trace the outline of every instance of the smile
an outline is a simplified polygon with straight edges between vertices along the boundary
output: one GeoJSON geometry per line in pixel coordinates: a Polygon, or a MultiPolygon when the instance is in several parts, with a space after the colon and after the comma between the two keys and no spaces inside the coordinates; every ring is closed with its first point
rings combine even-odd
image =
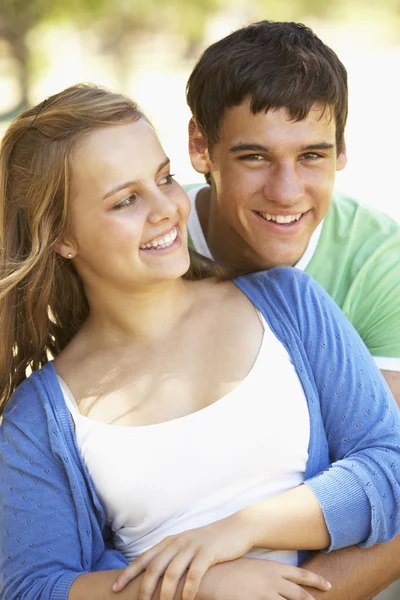
{"type": "Polygon", "coordinates": [[[297,221],[301,218],[304,213],[300,213],[293,215],[272,215],[268,213],[261,212],[257,212],[257,214],[267,221],[273,221],[279,224],[288,224],[297,221]]]}
{"type": "Polygon", "coordinates": [[[165,248],[173,244],[177,237],[177,229],[175,226],[170,232],[151,241],[139,247],[141,250],[152,249],[160,249],[165,248]]]}

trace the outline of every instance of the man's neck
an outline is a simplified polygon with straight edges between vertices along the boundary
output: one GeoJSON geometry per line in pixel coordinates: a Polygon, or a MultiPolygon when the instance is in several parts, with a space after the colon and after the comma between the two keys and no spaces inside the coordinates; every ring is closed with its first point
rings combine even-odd
{"type": "Polygon", "coordinates": [[[263,267],[254,264],[254,259],[251,255],[251,251],[240,236],[228,225],[226,221],[220,213],[215,190],[211,186],[206,186],[199,191],[196,197],[195,203],[195,207],[203,233],[205,239],[208,247],[213,258],[221,264],[229,266],[239,271],[251,272],[263,267]]]}
{"type": "Polygon", "coordinates": [[[208,237],[209,221],[211,202],[211,198],[212,188],[209,186],[205,186],[197,193],[195,201],[195,207],[203,233],[208,245],[208,237]]]}

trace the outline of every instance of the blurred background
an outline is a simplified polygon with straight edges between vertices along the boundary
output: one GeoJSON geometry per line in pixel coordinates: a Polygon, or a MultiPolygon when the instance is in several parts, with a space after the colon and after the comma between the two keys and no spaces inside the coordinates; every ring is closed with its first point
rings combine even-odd
{"type": "Polygon", "coordinates": [[[172,161],[173,171],[181,183],[201,181],[201,177],[192,170],[187,155],[187,125],[189,114],[185,100],[185,83],[194,63],[206,46],[240,26],[263,18],[300,21],[312,27],[319,36],[336,51],[349,71],[350,109],[347,133],[349,163],[345,170],[338,174],[337,188],[387,212],[400,222],[400,198],[397,185],[400,159],[400,0],[330,0],[326,2],[319,0],[0,0],[0,136],[13,116],[25,105],[35,103],[73,83],[84,81],[97,83],[130,95],[138,102],[153,122],[172,161]]]}
{"type": "MultiPolygon", "coordinates": [[[[202,177],[192,170],[187,155],[187,125],[190,115],[185,100],[185,85],[189,74],[201,52],[206,46],[241,26],[260,19],[300,21],[312,27],[319,37],[335,50],[349,71],[350,109],[347,131],[348,167],[338,175],[336,187],[390,214],[400,222],[400,197],[398,186],[400,167],[400,0],[222,0],[0,0],[0,137],[12,118],[26,105],[40,102],[47,96],[77,82],[93,82],[130,95],[138,102],[153,122],[172,161],[172,168],[181,184],[202,181],[202,177]]],[[[400,600],[400,585],[396,584],[378,599],[400,600]]]]}

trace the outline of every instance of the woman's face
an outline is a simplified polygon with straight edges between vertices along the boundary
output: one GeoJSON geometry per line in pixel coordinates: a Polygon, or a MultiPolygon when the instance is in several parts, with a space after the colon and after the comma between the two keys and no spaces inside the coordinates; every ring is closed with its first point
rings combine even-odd
{"type": "Polygon", "coordinates": [[[152,127],[143,118],[135,122],[107,127],[92,131],[81,140],[72,153],[72,183],[69,222],[69,236],[62,248],[62,255],[72,253],[75,265],[84,283],[91,286],[109,284],[119,289],[129,291],[180,277],[189,267],[186,224],[190,208],[188,199],[184,191],[171,177],[169,161],[152,127]]]}

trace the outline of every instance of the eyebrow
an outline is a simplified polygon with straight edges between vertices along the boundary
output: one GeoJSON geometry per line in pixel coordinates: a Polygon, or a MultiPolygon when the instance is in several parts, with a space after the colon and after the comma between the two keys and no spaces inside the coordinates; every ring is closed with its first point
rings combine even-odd
{"type": "MultiPolygon", "coordinates": [[[[137,180],[132,180],[118,185],[113,188],[106,193],[103,198],[102,201],[106,200],[106,199],[120,191],[127,188],[132,187],[138,184],[140,182],[137,180]]],[[[156,173],[158,173],[166,166],[170,163],[170,159],[166,158],[158,167],[156,171],[156,173]]]]}
{"type": "Polygon", "coordinates": [[[262,145],[250,143],[240,143],[228,149],[230,153],[236,153],[245,151],[262,152],[268,152],[272,151],[268,148],[262,145]]]}
{"type": "MultiPolygon", "coordinates": [[[[247,143],[240,143],[228,149],[230,153],[236,153],[248,151],[255,152],[264,152],[268,153],[273,151],[271,149],[265,146],[259,144],[247,143]]],[[[298,151],[302,152],[316,150],[329,150],[334,149],[335,145],[331,143],[323,142],[315,142],[299,148],[298,147],[298,151]]]]}
{"type": "Polygon", "coordinates": [[[306,146],[300,148],[300,152],[301,151],[322,150],[330,150],[335,148],[335,144],[331,143],[323,142],[319,142],[321,143],[313,143],[306,146]]]}

